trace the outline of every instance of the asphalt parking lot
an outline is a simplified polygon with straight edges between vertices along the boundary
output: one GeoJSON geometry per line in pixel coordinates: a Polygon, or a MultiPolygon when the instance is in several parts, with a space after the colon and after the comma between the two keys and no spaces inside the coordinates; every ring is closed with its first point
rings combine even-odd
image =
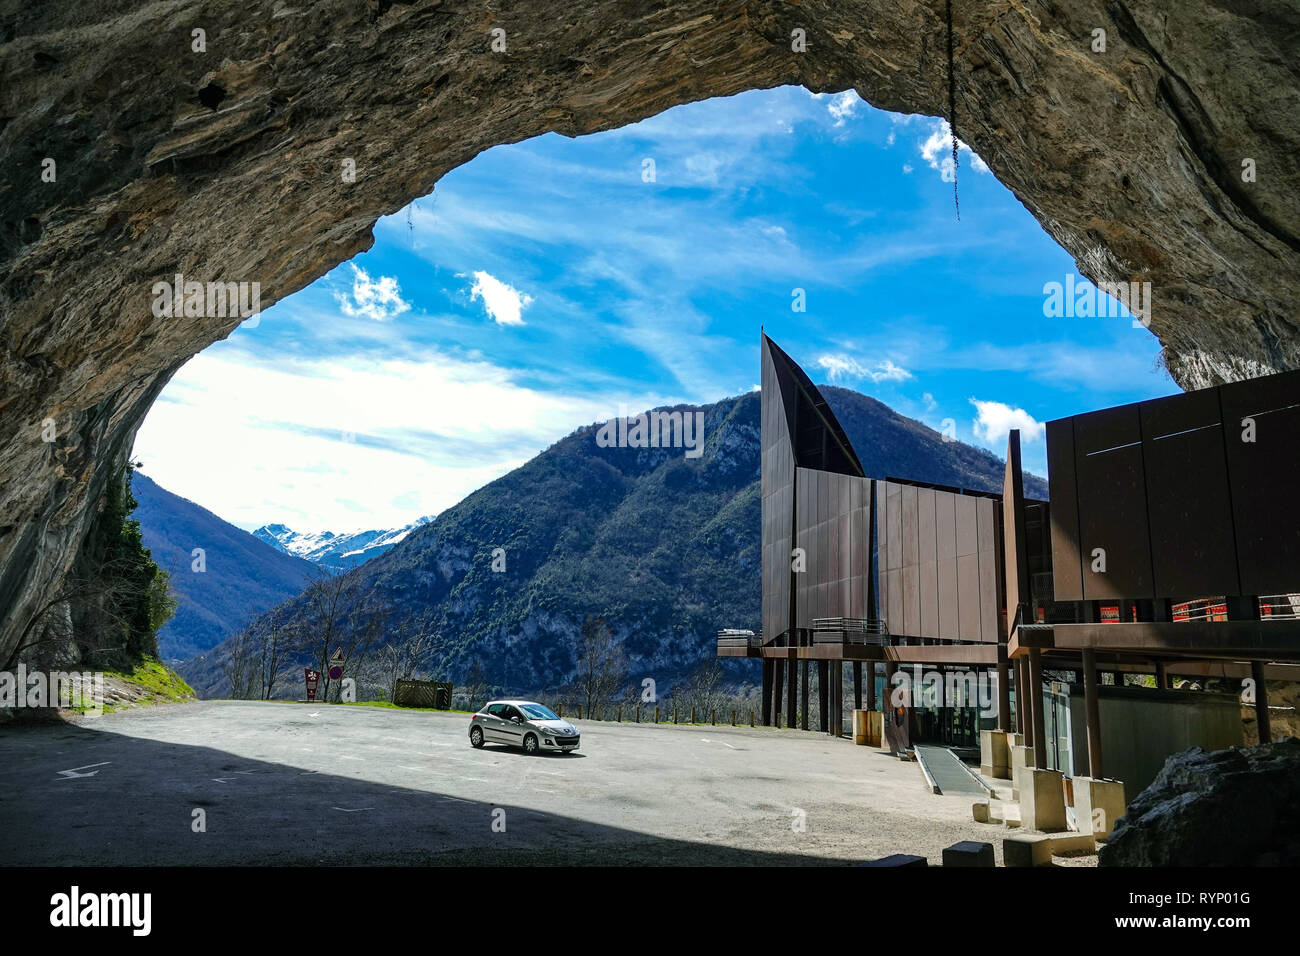
{"type": "Polygon", "coordinates": [[[844,864],[901,852],[924,854],[937,865],[942,848],[965,838],[991,841],[1001,859],[1001,831],[971,821],[970,798],[929,794],[918,767],[817,733],[756,728],[696,727],[580,721],[584,742],[578,754],[529,756],[497,746],[470,748],[467,715],[361,707],[206,700],[87,718],[71,724],[3,729],[0,736],[0,862],[7,865],[366,864],[460,864],[512,862],[544,864],[844,864]]]}

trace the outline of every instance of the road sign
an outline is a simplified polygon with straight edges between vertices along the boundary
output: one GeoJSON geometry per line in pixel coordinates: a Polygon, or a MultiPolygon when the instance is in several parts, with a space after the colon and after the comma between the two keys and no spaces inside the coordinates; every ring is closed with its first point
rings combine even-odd
{"type": "Polygon", "coordinates": [[[330,659],[331,665],[336,663],[340,665],[345,662],[345,658],[341,646],[338,646],[330,659]]]}
{"type": "Polygon", "coordinates": [[[329,668],[328,674],[330,679],[336,681],[342,679],[343,669],[341,666],[334,665],[329,668]]]}
{"type": "Polygon", "coordinates": [[[313,702],[316,698],[317,687],[320,677],[320,672],[310,668],[305,668],[304,672],[307,700],[313,702]]]}

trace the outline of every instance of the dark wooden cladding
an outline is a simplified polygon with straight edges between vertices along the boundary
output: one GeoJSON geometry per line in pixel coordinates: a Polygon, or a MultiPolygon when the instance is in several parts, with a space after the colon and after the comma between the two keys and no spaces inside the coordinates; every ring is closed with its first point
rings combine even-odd
{"type": "Polygon", "coordinates": [[[1074,418],[1049,421],[1046,428],[1050,513],[1050,525],[1054,599],[1060,601],[1077,601],[1083,599],[1083,588],[1079,526],[1078,496],[1075,469],[1074,418]]]}
{"type": "Polygon", "coordinates": [[[796,468],[796,499],[799,503],[795,544],[808,554],[808,571],[796,576],[796,627],[811,630],[813,619],[835,617],[862,618],[866,616],[867,578],[868,565],[863,556],[870,547],[869,485],[867,479],[802,468],[796,468]]]}
{"type": "Polygon", "coordinates": [[[891,634],[915,638],[993,642],[1000,640],[1001,581],[998,566],[999,525],[996,501],[990,497],[961,494],[895,482],[877,482],[878,528],[884,528],[882,553],[886,555],[881,568],[882,613],[891,634]]]}
{"type": "Polygon", "coordinates": [[[1154,597],[1140,418],[1137,405],[1125,405],[1074,418],[1075,459],[1082,575],[1085,600],[1154,597]]]}
{"type": "Polygon", "coordinates": [[[1232,510],[1218,396],[1211,389],[1140,404],[1140,411],[1155,596],[1193,596],[1223,593],[1240,593],[1237,566],[1237,551],[1231,521],[1223,520],[1232,510]]]}
{"type": "Polygon", "coordinates": [[[1262,594],[1300,591],[1300,518],[1297,511],[1297,492],[1300,487],[1300,370],[1219,387],[1223,435],[1232,500],[1232,517],[1238,553],[1241,594],[1262,594]],[[1253,442],[1244,440],[1248,435],[1247,418],[1253,423],[1253,442]]]}

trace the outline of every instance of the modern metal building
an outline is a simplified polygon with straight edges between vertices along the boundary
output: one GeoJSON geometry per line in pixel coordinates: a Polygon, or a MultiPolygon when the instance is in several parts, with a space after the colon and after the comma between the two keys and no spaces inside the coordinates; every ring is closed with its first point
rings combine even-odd
{"type": "MultiPolygon", "coordinates": [[[[901,667],[983,674],[996,692],[995,714],[983,722],[1022,741],[1031,767],[1053,767],[1044,707],[1044,668],[1083,691],[1087,751],[1063,758],[1097,778],[1104,776],[1099,673],[1152,673],[1157,690],[1168,688],[1171,675],[1251,680],[1261,740],[1270,739],[1265,679],[1300,680],[1300,621],[1292,595],[1300,590],[1300,371],[1080,415],[1047,423],[1050,501],[1025,499],[1017,431],[1010,434],[1001,495],[866,475],[872,449],[855,450],[819,391],[789,355],[762,336],[762,634],[719,642],[718,655],[762,660],[763,723],[808,726],[809,674],[816,664],[820,729],[841,732],[844,662],[851,664],[854,708],[876,710],[879,687],[901,667]]],[[[910,734],[960,734],[970,744],[977,723],[956,712],[938,728],[921,726],[915,705],[906,714],[889,709],[883,724],[903,745],[910,734]]]]}

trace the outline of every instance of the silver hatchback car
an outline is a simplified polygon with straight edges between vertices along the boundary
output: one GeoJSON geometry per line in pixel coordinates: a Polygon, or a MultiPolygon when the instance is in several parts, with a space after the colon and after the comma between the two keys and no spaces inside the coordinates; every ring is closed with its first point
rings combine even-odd
{"type": "Polygon", "coordinates": [[[470,719],[469,738],[473,747],[480,748],[486,743],[497,743],[520,747],[527,753],[534,754],[545,751],[556,752],[569,752],[579,749],[580,735],[578,729],[541,704],[529,701],[507,700],[489,702],[470,719]]]}

